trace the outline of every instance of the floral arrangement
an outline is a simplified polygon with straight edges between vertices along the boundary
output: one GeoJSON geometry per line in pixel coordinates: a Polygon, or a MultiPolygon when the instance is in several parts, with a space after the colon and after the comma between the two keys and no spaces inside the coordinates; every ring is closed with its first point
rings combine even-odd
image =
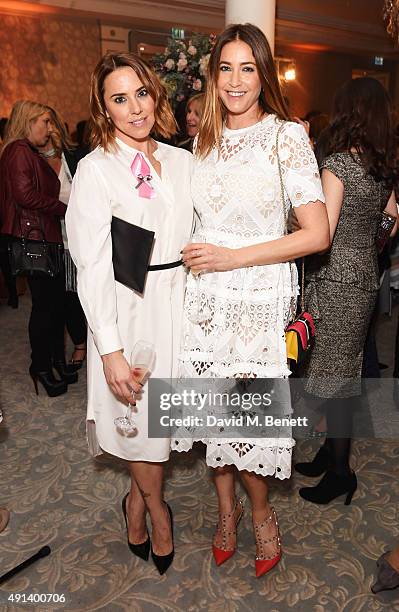
{"type": "Polygon", "coordinates": [[[170,39],[164,53],[160,53],[154,56],[151,63],[154,69],[159,76],[166,87],[171,102],[174,108],[178,103],[188,99],[192,94],[203,92],[205,84],[205,77],[211,51],[216,39],[215,35],[208,36],[200,34],[194,34],[190,40],[186,41],[178,39],[170,39]]]}

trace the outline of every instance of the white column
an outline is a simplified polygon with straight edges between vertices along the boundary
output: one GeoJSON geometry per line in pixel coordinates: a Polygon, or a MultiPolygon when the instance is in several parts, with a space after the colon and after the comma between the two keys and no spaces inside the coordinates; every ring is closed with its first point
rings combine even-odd
{"type": "Polygon", "coordinates": [[[275,22],[276,0],[225,0],[225,21],[226,25],[234,23],[251,23],[257,26],[263,31],[267,38],[273,54],[274,54],[275,26],[275,22]]]}

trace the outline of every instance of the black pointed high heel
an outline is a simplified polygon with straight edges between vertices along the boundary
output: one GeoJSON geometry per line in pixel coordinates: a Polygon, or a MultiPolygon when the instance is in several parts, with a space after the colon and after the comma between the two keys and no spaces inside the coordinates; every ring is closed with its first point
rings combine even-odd
{"type": "Polygon", "coordinates": [[[165,502],[168,510],[171,524],[172,536],[172,551],[166,555],[159,555],[155,554],[153,550],[151,544],[151,555],[154,563],[160,575],[163,575],[168,569],[173,562],[174,554],[173,531],[173,516],[172,511],[169,505],[165,502]]]}
{"type": "Polygon", "coordinates": [[[330,457],[329,453],[325,445],[324,445],[319,448],[317,453],[311,462],[304,462],[298,463],[294,465],[294,469],[299,473],[306,476],[311,477],[316,477],[320,476],[328,469],[330,457]]]}
{"type": "Polygon", "coordinates": [[[130,543],[128,535],[128,526],[126,506],[127,500],[129,493],[127,493],[122,501],[122,506],[123,514],[125,519],[127,534],[127,540],[129,548],[132,553],[140,558],[145,561],[148,561],[150,549],[150,538],[147,531],[148,536],[145,542],[138,544],[134,544],[130,543]]]}
{"type": "Polygon", "coordinates": [[[353,495],[357,488],[357,480],[356,475],[353,471],[349,475],[343,474],[338,474],[332,471],[327,471],[319,483],[314,487],[306,487],[299,489],[299,495],[307,501],[318,504],[327,504],[336,498],[346,493],[345,505],[350,505],[353,495]]]}
{"type": "Polygon", "coordinates": [[[31,365],[29,372],[33,382],[36,394],[39,395],[38,382],[40,382],[44,388],[49,397],[56,397],[61,395],[67,392],[67,385],[65,381],[60,380],[56,379],[54,375],[52,370],[46,371],[35,371],[31,365]]]}

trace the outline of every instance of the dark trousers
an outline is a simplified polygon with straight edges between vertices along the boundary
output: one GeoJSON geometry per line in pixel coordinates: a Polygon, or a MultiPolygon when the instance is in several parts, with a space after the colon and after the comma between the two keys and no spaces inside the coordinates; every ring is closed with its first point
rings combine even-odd
{"type": "Polygon", "coordinates": [[[4,279],[8,292],[8,296],[9,302],[14,302],[16,305],[18,302],[18,298],[16,284],[16,278],[11,274],[11,270],[9,258],[8,247],[8,237],[4,236],[0,236],[0,269],[3,275],[4,279]]]}
{"type": "Polygon", "coordinates": [[[64,273],[60,273],[56,278],[41,276],[28,277],[28,283],[32,298],[32,309],[29,324],[29,335],[31,348],[32,367],[37,371],[48,371],[53,361],[64,360],[64,333],[65,311],[65,280],[64,273]]]}
{"type": "Polygon", "coordinates": [[[65,322],[68,333],[71,338],[74,345],[80,345],[86,342],[87,332],[86,321],[84,313],[79,300],[78,293],[71,291],[66,291],[65,312],[65,322]]]}
{"type": "Polygon", "coordinates": [[[393,376],[395,377],[399,377],[399,315],[398,317],[397,328],[396,335],[395,348],[394,365],[394,369],[393,376]]]}

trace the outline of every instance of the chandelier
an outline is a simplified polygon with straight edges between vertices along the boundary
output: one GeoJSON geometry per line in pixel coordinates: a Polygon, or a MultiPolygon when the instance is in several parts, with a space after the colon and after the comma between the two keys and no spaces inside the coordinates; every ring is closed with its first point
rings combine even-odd
{"type": "Polygon", "coordinates": [[[386,27],[387,31],[392,38],[394,38],[396,42],[399,42],[399,0],[384,0],[383,15],[384,19],[386,22],[386,27]]]}

